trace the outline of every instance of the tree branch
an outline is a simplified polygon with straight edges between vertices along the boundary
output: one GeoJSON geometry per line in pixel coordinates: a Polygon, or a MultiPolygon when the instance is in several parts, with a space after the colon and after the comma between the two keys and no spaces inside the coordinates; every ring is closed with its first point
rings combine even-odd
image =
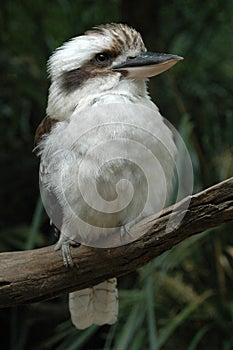
{"type": "Polygon", "coordinates": [[[79,265],[79,269],[67,269],[63,263],[60,251],[55,251],[53,246],[28,251],[0,253],[0,308],[52,298],[71,291],[78,290],[97,284],[111,277],[126,274],[142,266],[190,236],[233,219],[233,177],[201,192],[185,199],[178,203],[165,209],[158,214],[145,219],[135,226],[131,231],[138,230],[144,233],[141,238],[130,244],[110,249],[93,248],[84,246],[70,248],[74,262],[79,265]],[[166,230],[166,226],[169,219],[175,224],[177,219],[182,215],[187,202],[191,199],[187,212],[179,226],[170,231],[166,230]]]}

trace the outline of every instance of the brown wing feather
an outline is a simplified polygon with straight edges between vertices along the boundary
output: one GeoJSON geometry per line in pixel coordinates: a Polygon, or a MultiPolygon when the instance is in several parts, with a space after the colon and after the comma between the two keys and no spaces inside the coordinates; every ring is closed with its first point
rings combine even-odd
{"type": "MultiPolygon", "coordinates": [[[[34,140],[35,150],[43,136],[44,135],[50,133],[50,132],[52,128],[58,121],[58,120],[51,118],[48,116],[46,116],[41,122],[37,128],[34,140]]],[[[60,230],[53,224],[52,223],[55,236],[59,236],[60,234],[60,230]]],[[[55,200],[56,196],[52,193],[50,194],[54,196],[55,202],[53,203],[57,203],[57,206],[60,206],[56,198],[55,200]]]]}
{"type": "Polygon", "coordinates": [[[46,116],[41,122],[37,128],[35,135],[34,142],[34,146],[36,147],[40,141],[43,135],[50,133],[50,132],[52,128],[58,121],[59,120],[54,119],[49,116],[46,116]]]}

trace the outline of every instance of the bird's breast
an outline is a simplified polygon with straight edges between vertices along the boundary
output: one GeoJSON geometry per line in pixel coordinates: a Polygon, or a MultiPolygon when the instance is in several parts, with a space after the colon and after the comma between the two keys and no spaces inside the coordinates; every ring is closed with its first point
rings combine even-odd
{"type": "Polygon", "coordinates": [[[145,104],[141,103],[108,103],[87,108],[80,113],[74,112],[69,123],[60,123],[42,143],[42,162],[50,165],[46,177],[46,181],[56,194],[60,204],[67,216],[77,215],[73,222],[78,222],[77,218],[84,222],[88,221],[91,227],[99,227],[112,228],[136,221],[163,208],[171,186],[176,149],[172,137],[172,133],[164,123],[156,107],[145,102],[145,104]]]}

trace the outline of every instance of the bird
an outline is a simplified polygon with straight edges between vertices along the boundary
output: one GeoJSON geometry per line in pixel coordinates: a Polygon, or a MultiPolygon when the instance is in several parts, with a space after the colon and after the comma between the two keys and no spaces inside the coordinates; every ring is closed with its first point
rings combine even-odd
{"type": "MultiPolygon", "coordinates": [[[[69,248],[73,244],[81,244],[102,248],[113,248],[133,241],[138,238],[133,235],[131,228],[142,219],[153,214],[163,208],[172,189],[174,173],[174,161],[177,151],[172,132],[149,95],[147,84],[148,79],[164,72],[184,58],[177,55],[148,52],[139,32],[126,24],[118,23],[111,23],[97,26],[81,35],[71,39],[55,50],[48,61],[48,71],[51,82],[49,89],[46,116],[38,126],[35,136],[35,147],[40,160],[40,188],[44,206],[51,220],[61,233],[55,249],[61,249],[65,266],[72,266],[72,259],[69,248]]],[[[93,324],[100,325],[116,323],[118,316],[117,278],[111,278],[92,287],[69,293],[69,308],[73,325],[79,329],[85,329],[93,324]]]]}

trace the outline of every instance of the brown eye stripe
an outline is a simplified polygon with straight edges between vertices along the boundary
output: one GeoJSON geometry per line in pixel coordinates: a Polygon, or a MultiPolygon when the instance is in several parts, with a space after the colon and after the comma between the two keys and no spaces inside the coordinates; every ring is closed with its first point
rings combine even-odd
{"type": "Polygon", "coordinates": [[[88,72],[83,69],[80,69],[79,68],[69,71],[63,73],[61,77],[61,86],[62,90],[66,92],[66,93],[70,93],[74,91],[85,81],[90,77],[90,72],[88,72]]]}
{"type": "MultiPolygon", "coordinates": [[[[60,80],[61,82],[60,84],[63,91],[67,92],[65,93],[70,93],[74,91],[86,81],[90,78],[95,76],[101,73],[103,76],[105,72],[101,69],[106,68],[111,66],[112,62],[116,56],[116,51],[105,51],[105,53],[109,55],[109,59],[105,62],[100,62],[102,63],[97,62],[96,57],[96,55],[89,61],[81,67],[70,71],[63,72],[60,80]]],[[[107,73],[110,74],[110,72],[107,73]]]]}
{"type": "Polygon", "coordinates": [[[108,50],[102,52],[110,57],[105,60],[101,61],[96,59],[96,55],[101,54],[101,52],[95,54],[91,60],[85,63],[82,67],[69,71],[62,73],[60,80],[60,84],[61,88],[64,92],[68,94],[74,91],[82,85],[86,81],[90,78],[95,77],[101,74],[102,76],[111,74],[111,70],[104,70],[104,68],[110,67],[116,57],[127,50],[131,48],[136,48],[140,51],[145,51],[145,47],[140,34],[135,30],[131,28],[126,25],[112,24],[108,24],[97,27],[85,33],[87,35],[106,35],[106,31],[111,37],[111,42],[108,50]]]}

